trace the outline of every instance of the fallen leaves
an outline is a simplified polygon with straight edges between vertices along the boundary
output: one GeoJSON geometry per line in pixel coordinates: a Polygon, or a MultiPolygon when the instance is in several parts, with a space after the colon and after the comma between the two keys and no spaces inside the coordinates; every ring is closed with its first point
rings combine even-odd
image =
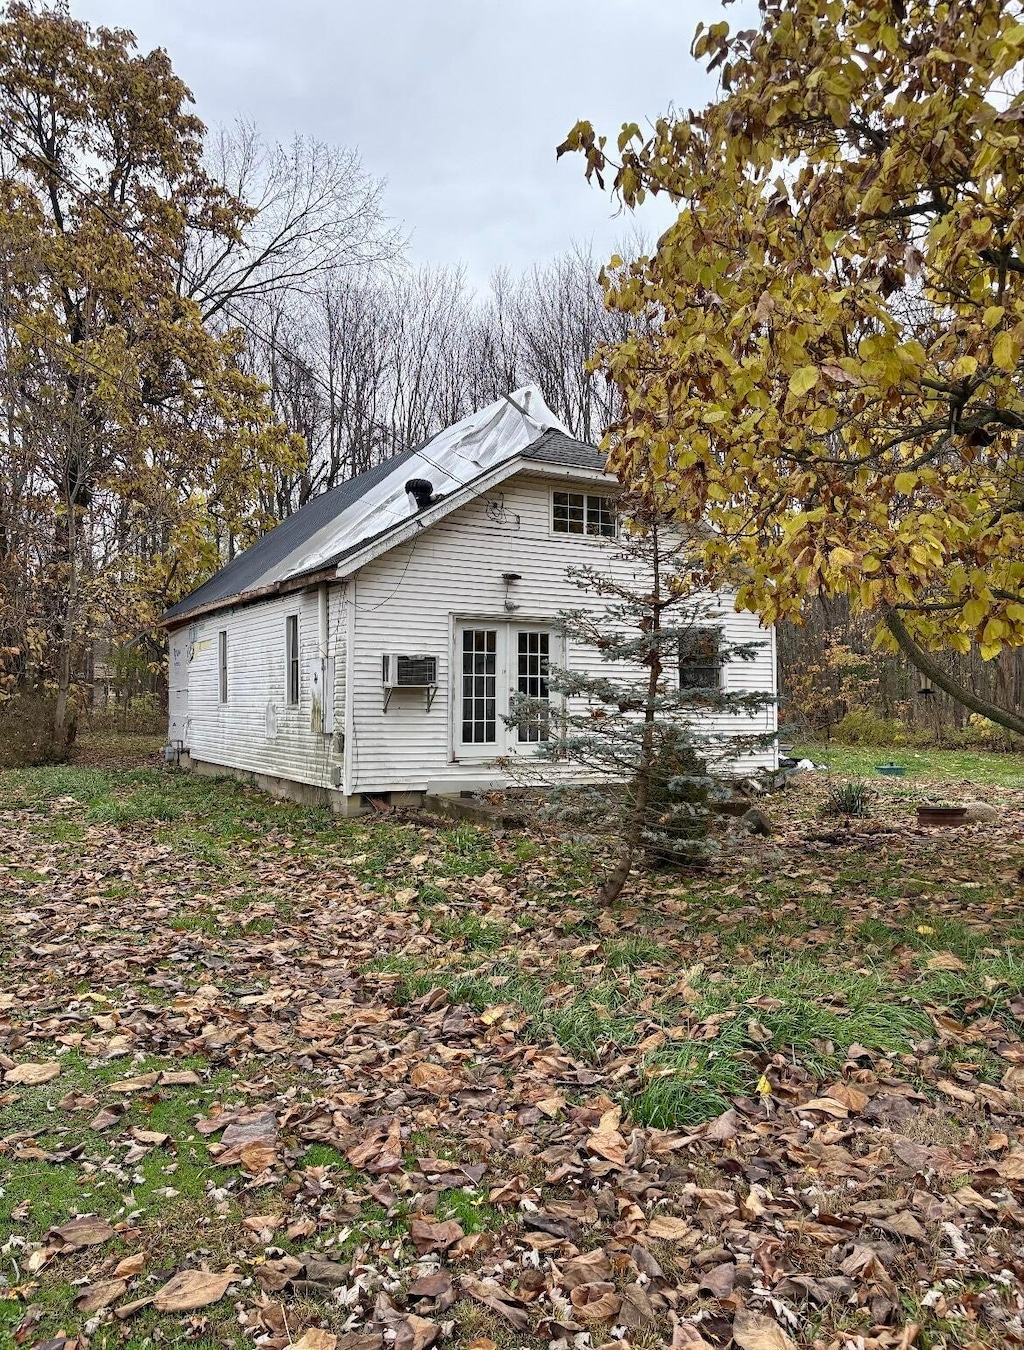
{"type": "Polygon", "coordinates": [[[732,1329],[733,1338],[739,1350],[796,1350],[795,1343],[773,1318],[747,1309],[739,1309],[736,1314],[732,1329]]]}
{"type": "Polygon", "coordinates": [[[189,1311],[209,1306],[223,1298],[230,1285],[240,1277],[235,1271],[216,1273],[199,1270],[187,1270],[178,1273],[159,1289],[153,1298],[153,1304],[158,1312],[173,1313],[189,1311]]]}
{"type": "Polygon", "coordinates": [[[52,1230],[46,1235],[46,1240],[63,1251],[74,1251],[84,1248],[103,1244],[115,1236],[115,1231],[108,1221],[100,1217],[93,1216],[76,1219],[52,1230]]]}
{"type": "Polygon", "coordinates": [[[627,1142],[619,1130],[622,1114],[620,1108],[616,1107],[603,1114],[597,1127],[587,1138],[586,1145],[589,1152],[619,1166],[624,1167],[626,1163],[627,1142]]]}
{"type": "Polygon", "coordinates": [[[4,1081],[11,1084],[26,1086],[37,1086],[52,1080],[60,1075],[60,1065],[55,1062],[45,1062],[41,1063],[23,1063],[8,1070],[4,1075],[4,1081]]]}
{"type": "MultiPolygon", "coordinates": [[[[103,1210],[49,1227],[8,1188],[10,1220],[26,1279],[51,1286],[73,1276],[74,1318],[110,1328],[147,1308],[174,1321],[162,1335],[197,1338],[237,1323],[266,1350],[432,1350],[483,1328],[474,1350],[495,1350],[502,1338],[622,1349],[670,1341],[676,1350],[785,1350],[816,1328],[856,1325],[871,1350],[895,1350],[906,1328],[902,1292],[990,1286],[996,1294],[970,1305],[970,1321],[1000,1344],[998,1275],[1007,1257],[990,1235],[1020,1231],[1024,1157],[1020,1145],[1024,1055],[1015,1027],[1024,1015],[1020,994],[997,981],[959,1000],[930,999],[902,1056],[886,1052],[829,983],[833,969],[857,972],[868,960],[859,937],[839,952],[824,928],[791,940],[799,902],[780,910],[766,947],[742,945],[785,884],[846,906],[849,889],[824,850],[811,860],[781,834],[763,876],[659,882],[612,916],[554,894],[548,863],[480,876],[439,874],[433,830],[413,826],[419,884],[436,886],[433,912],[470,935],[484,922],[487,943],[442,937],[415,891],[396,907],[386,887],[407,891],[402,851],[366,884],[355,878],[333,835],[319,836],[316,861],[268,828],[230,873],[149,845],[147,864],[98,831],[89,864],[66,860],[33,889],[17,998],[0,1005],[0,1067],[21,1103],[35,1095],[43,1125],[0,1139],[0,1166],[47,1167],[74,1181],[77,1204],[103,1210]],[[775,996],[791,943],[797,969],[813,955],[828,995],[808,994],[807,1010],[829,1024],[810,1050],[793,1050],[785,1022],[795,1003],[775,996]],[[101,932],[97,874],[123,875],[131,875],[133,928],[101,932]],[[652,1086],[678,1093],[679,1123],[645,1127],[638,1105],[652,1086]],[[74,1088],[11,1080],[11,1072],[74,1064],[74,1088]],[[161,1244],[179,1206],[200,1224],[169,1261],[161,1244]],[[720,1063],[733,1065],[743,1089],[701,1099],[720,1063]],[[517,980],[543,987],[543,1015],[524,1010],[517,980]],[[191,903],[205,925],[172,930],[163,919],[191,903]],[[742,998],[728,1002],[737,969],[758,972],[742,998]],[[409,982],[376,958],[397,956],[419,979],[409,982]],[[147,1190],[134,1220],[129,1198],[144,1173],[147,1190]],[[59,956],[67,985],[53,986],[59,956]]],[[[920,939],[957,944],[937,918],[925,934],[913,913],[892,963],[895,1006],[917,1010],[915,983],[963,974],[920,939]]],[[[875,916],[895,923],[891,898],[875,916]]]]}

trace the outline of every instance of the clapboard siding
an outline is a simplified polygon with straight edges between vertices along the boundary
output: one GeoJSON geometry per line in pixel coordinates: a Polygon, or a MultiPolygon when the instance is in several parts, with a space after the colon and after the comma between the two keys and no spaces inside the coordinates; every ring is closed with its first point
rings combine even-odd
{"type": "MultiPolygon", "coordinates": [[[[313,590],[203,617],[175,634],[187,633],[192,655],[188,665],[188,748],[193,759],[324,787],[330,786],[331,767],[339,757],[334,754],[332,738],[313,728],[312,674],[320,662],[317,592],[313,590]],[[286,617],[292,613],[299,616],[300,694],[298,706],[288,705],[286,694],[286,617]],[[228,702],[219,702],[218,633],[223,630],[228,634],[228,702]]],[[[333,586],[329,598],[329,642],[344,697],[344,629],[341,586],[333,586]]]]}
{"type": "MultiPolygon", "coordinates": [[[[347,794],[421,790],[436,786],[505,781],[486,757],[457,760],[453,752],[452,662],[454,625],[458,619],[550,623],[560,610],[587,603],[588,598],[565,576],[568,565],[590,559],[605,567],[628,568],[600,541],[551,533],[549,494],[565,480],[522,474],[502,485],[500,511],[479,498],[329,589],[328,654],[334,665],[334,736],[321,733],[314,714],[310,677],[321,665],[318,599],[316,589],[206,616],[172,634],[174,642],[187,635],[187,690],[176,693],[176,716],[187,706],[187,747],[196,760],[322,787],[333,786],[336,768],[344,767],[340,787],[347,794]],[[381,656],[388,652],[433,654],[438,659],[438,689],[428,713],[424,690],[394,691],[385,714],[381,656]],[[285,619],[294,612],[300,616],[300,703],[292,708],[286,702],[285,619]],[[228,703],[219,703],[217,634],[228,633],[228,703]],[[505,611],[505,571],[521,575],[509,594],[517,608],[512,616],[505,611]]],[[[776,691],[774,633],[760,628],[754,615],[736,613],[725,601],[720,618],[729,642],[762,642],[754,661],[727,665],[724,677],[727,689],[776,691]]],[[[757,718],[711,718],[715,730],[746,732],[775,729],[774,708],[757,718]]],[[[552,654],[574,668],[601,665],[590,648],[552,654]]],[[[775,751],[769,749],[745,761],[752,767],[775,765],[775,751]]]]}
{"type": "MultiPolygon", "coordinates": [[[[365,566],[350,583],[349,600],[354,604],[351,673],[350,743],[346,746],[346,790],[351,793],[425,789],[429,786],[501,779],[500,773],[483,761],[454,760],[452,748],[452,633],[456,618],[549,622],[560,610],[587,603],[587,597],[565,576],[567,566],[590,559],[602,566],[614,566],[607,544],[577,536],[554,535],[550,528],[550,493],[564,482],[521,475],[503,484],[503,512],[490,511],[483,498],[467,504],[414,540],[365,566]],[[438,692],[429,713],[423,690],[394,692],[384,714],[380,659],[385,652],[428,653],[438,658],[438,692]],[[510,591],[517,608],[511,617],[505,611],[505,571],[521,575],[510,591]]],[[[755,660],[725,666],[726,689],[776,691],[773,633],[761,629],[755,616],[736,612],[725,602],[721,621],[730,642],[763,642],[755,660]]],[[[756,718],[720,717],[712,721],[716,729],[746,732],[775,729],[774,708],[756,718]]],[[[567,665],[600,664],[591,650],[565,652],[567,665]]],[[[750,767],[775,765],[775,751],[769,749],[745,761],[750,767]]]]}

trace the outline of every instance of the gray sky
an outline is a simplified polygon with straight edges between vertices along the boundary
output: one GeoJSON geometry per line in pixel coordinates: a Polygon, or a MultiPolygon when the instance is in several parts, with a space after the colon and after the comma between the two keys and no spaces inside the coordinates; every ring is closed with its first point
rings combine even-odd
{"type": "MultiPolygon", "coordinates": [[[[712,85],[687,50],[697,21],[714,22],[724,16],[717,0],[521,0],[515,5],[482,0],[73,0],[74,13],[92,23],[131,28],[143,49],[162,46],[195,95],[198,114],[209,124],[253,120],[268,139],[290,140],[295,132],[359,149],[367,171],[386,179],[385,208],[411,235],[410,255],[416,263],[465,264],[472,280],[483,282],[494,267],[522,268],[566,250],[573,240],[592,241],[602,256],[638,225],[653,238],[671,217],[661,201],[644,207],[635,221],[614,214],[611,199],[583,182],[583,159],[573,155],[555,164],[555,147],[578,117],[613,136],[625,119],[645,124],[674,103],[683,109],[705,103],[712,85]]],[[[724,13],[734,27],[743,7],[737,4],[724,13]]]]}

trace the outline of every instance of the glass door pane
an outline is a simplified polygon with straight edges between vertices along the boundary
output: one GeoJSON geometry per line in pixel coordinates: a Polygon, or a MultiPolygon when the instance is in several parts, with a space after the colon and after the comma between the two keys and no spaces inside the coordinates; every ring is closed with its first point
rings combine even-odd
{"type": "Polygon", "coordinates": [[[546,742],[549,737],[549,721],[548,717],[549,687],[548,683],[550,648],[550,635],[546,632],[529,630],[518,632],[516,636],[517,688],[519,695],[543,702],[543,706],[535,705],[533,713],[517,727],[517,738],[520,743],[533,742],[546,742]]]}
{"type": "Polygon", "coordinates": [[[494,744],[497,739],[497,713],[496,698],[497,676],[497,630],[472,628],[462,631],[462,740],[464,744],[494,744]]]}

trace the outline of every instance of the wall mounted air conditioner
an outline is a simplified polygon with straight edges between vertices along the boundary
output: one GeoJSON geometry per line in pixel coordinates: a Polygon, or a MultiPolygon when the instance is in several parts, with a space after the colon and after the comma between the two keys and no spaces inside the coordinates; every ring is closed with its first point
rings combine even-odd
{"type": "Polygon", "coordinates": [[[426,689],[427,712],[432,705],[437,683],[437,656],[390,653],[384,655],[382,661],[382,681],[385,692],[384,709],[386,713],[392,691],[406,689],[426,689]]]}
{"type": "Polygon", "coordinates": [[[421,688],[435,685],[437,681],[437,658],[434,656],[393,654],[383,655],[383,684],[385,688],[421,688]]]}

